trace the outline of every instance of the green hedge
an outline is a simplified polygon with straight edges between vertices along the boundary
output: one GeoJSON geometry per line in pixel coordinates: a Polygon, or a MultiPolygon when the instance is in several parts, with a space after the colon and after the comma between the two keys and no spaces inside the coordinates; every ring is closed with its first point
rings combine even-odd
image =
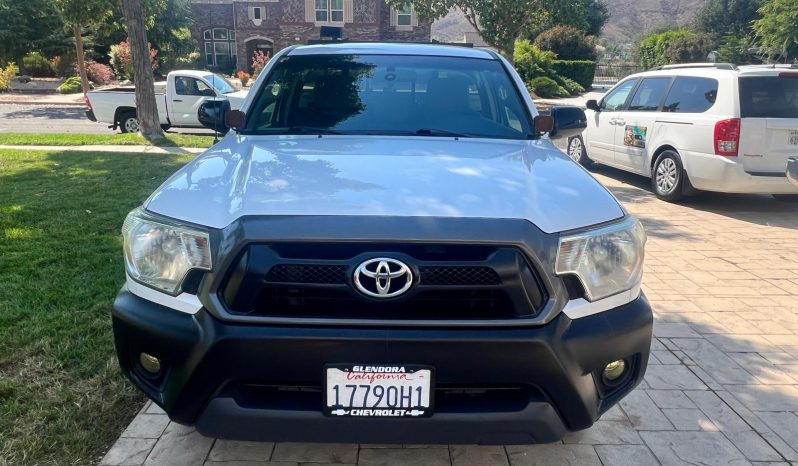
{"type": "Polygon", "coordinates": [[[589,89],[592,85],[595,73],[596,62],[587,60],[553,60],[552,65],[555,72],[560,76],[573,80],[585,89],[589,89]]]}

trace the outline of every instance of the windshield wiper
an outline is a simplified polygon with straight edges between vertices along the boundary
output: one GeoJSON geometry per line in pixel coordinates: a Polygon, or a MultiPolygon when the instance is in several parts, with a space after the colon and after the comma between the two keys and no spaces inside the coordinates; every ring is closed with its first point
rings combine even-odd
{"type": "Polygon", "coordinates": [[[326,128],[307,126],[297,125],[299,126],[292,126],[286,129],[286,133],[312,134],[326,134],[339,135],[344,133],[326,128]]]}
{"type": "Polygon", "coordinates": [[[461,133],[454,132],[446,130],[435,129],[429,128],[421,128],[414,132],[415,135],[424,136],[429,136],[452,137],[470,137],[469,135],[461,133]]]}

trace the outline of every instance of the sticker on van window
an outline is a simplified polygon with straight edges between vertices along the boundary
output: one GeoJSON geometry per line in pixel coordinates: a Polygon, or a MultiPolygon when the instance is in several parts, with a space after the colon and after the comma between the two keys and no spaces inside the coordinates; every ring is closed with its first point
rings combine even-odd
{"type": "Polygon", "coordinates": [[[645,148],[646,144],[646,137],[647,129],[646,127],[626,125],[625,129],[624,140],[624,145],[629,146],[640,148],[645,148]]]}

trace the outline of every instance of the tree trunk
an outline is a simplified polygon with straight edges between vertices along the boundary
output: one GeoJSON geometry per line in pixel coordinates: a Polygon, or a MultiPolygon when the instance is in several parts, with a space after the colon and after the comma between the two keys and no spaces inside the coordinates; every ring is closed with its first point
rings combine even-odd
{"type": "Polygon", "coordinates": [[[90,89],[89,81],[87,75],[85,63],[85,57],[83,48],[82,33],[82,26],[76,23],[73,28],[75,37],[76,55],[83,94],[85,95],[90,89]]]}
{"type": "Polygon", "coordinates": [[[160,124],[154,89],[154,81],[142,8],[141,0],[121,0],[131,51],[135,78],[136,112],[140,134],[149,141],[157,142],[165,137],[160,124]]]}
{"type": "Polygon", "coordinates": [[[27,74],[27,71],[24,64],[24,54],[20,53],[15,57],[18,70],[18,75],[22,76],[23,75],[27,74]]]}

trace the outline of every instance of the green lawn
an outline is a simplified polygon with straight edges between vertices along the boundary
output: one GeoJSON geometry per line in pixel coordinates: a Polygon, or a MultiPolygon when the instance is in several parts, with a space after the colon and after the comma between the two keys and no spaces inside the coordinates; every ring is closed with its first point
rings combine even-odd
{"type": "MultiPolygon", "coordinates": [[[[122,134],[94,134],[72,133],[0,133],[0,145],[42,145],[65,146],[90,145],[144,145],[149,143],[137,134],[132,133],[122,134]]],[[[162,146],[202,148],[212,147],[213,143],[213,136],[192,135],[167,133],[167,142],[162,146]]]]}
{"type": "Polygon", "coordinates": [[[95,464],[142,405],[144,399],[119,372],[113,349],[110,312],[115,294],[124,281],[120,228],[127,212],[143,201],[158,184],[193,156],[120,153],[11,151],[0,149],[0,464],[45,464],[60,465],[95,464]]]}

